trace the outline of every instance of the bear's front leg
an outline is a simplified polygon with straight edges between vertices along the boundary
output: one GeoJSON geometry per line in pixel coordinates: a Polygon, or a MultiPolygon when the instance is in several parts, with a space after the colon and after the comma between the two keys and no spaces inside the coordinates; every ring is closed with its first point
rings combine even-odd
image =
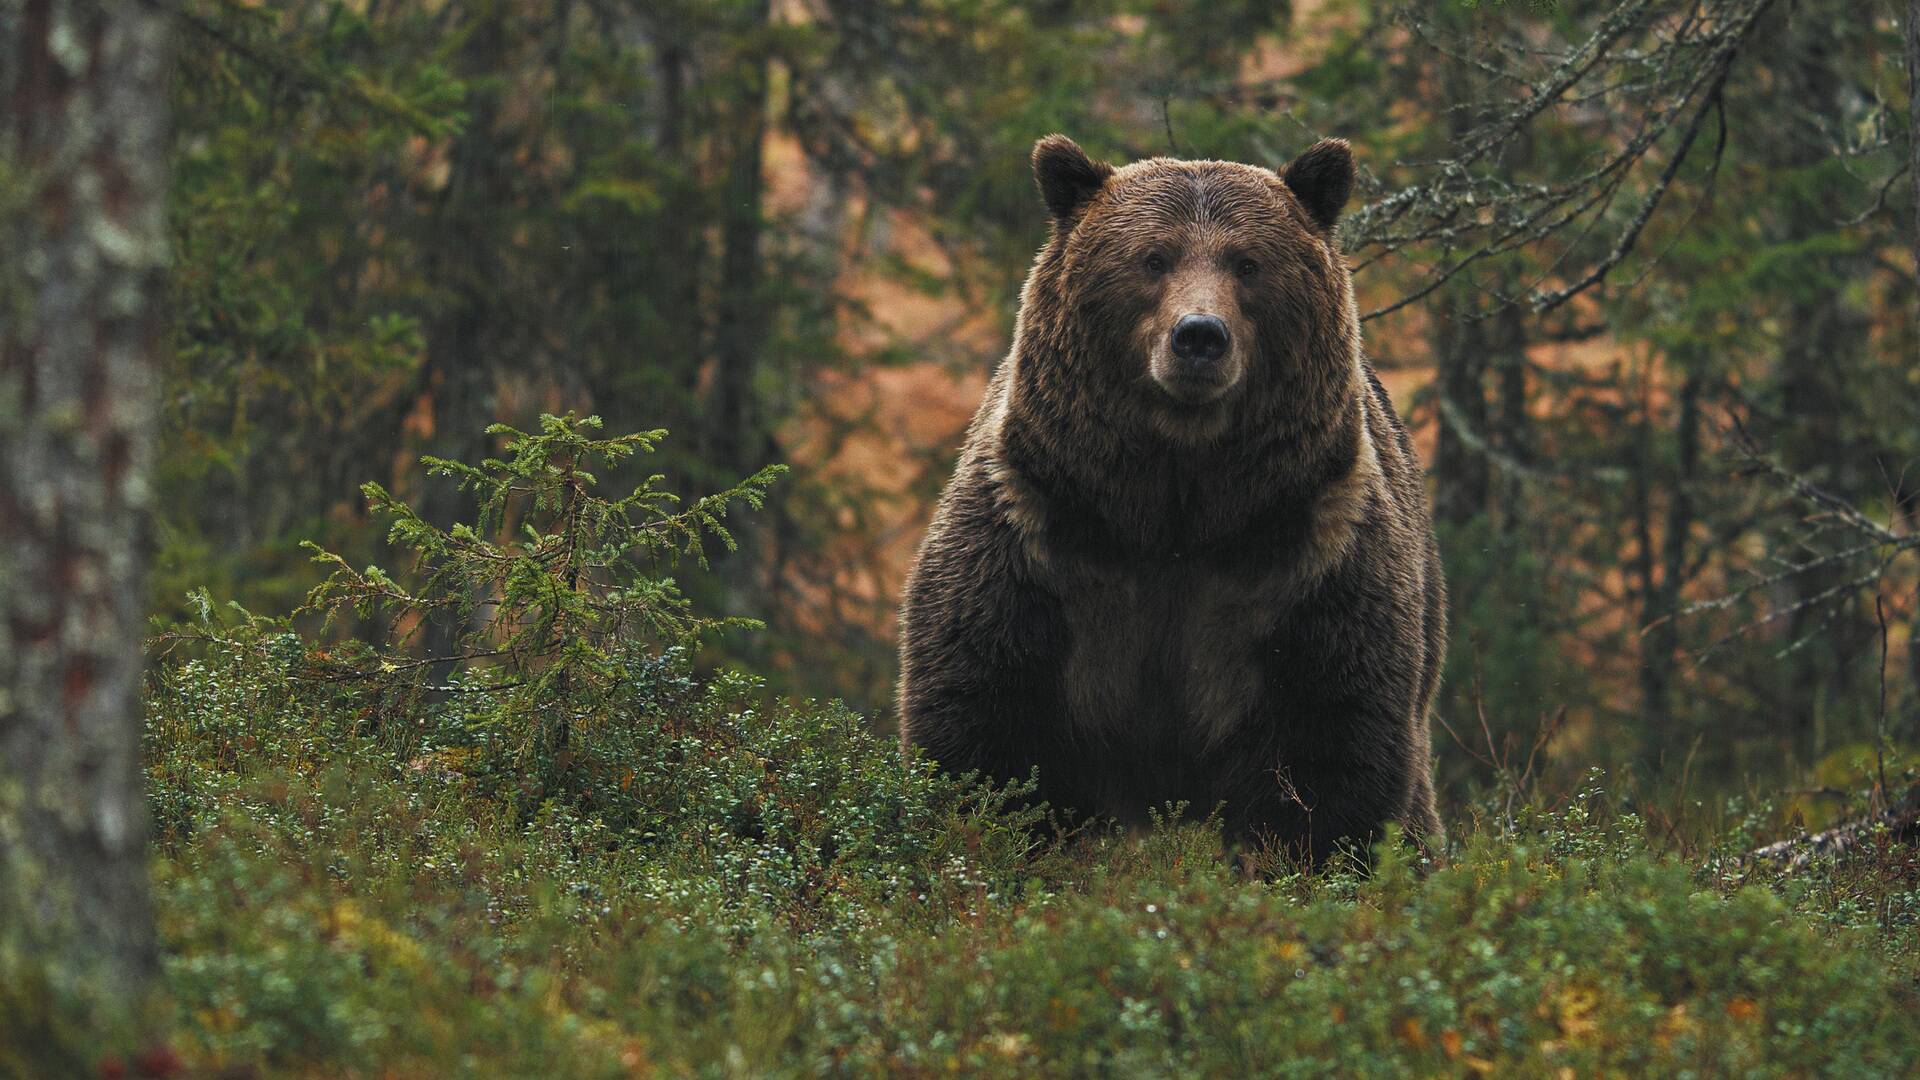
{"type": "Polygon", "coordinates": [[[1397,823],[1418,839],[1429,830],[1425,818],[1409,811],[1419,800],[1411,770],[1369,754],[1344,754],[1297,746],[1291,750],[1278,748],[1263,757],[1265,775],[1259,778],[1262,791],[1244,801],[1245,816],[1236,816],[1235,831],[1250,842],[1271,846],[1314,866],[1345,851],[1365,862],[1389,823],[1397,823]]]}
{"type": "Polygon", "coordinates": [[[1265,700],[1250,724],[1237,756],[1248,764],[1236,789],[1249,794],[1246,823],[1249,835],[1263,834],[1318,863],[1344,848],[1357,849],[1363,857],[1391,821],[1428,843],[1440,842],[1440,826],[1434,813],[1424,709],[1424,640],[1421,621],[1401,603],[1398,592],[1369,580],[1370,570],[1348,568],[1288,614],[1262,651],[1265,700]]]}
{"type": "Polygon", "coordinates": [[[961,524],[953,519],[969,509],[964,503],[945,508],[929,535],[908,586],[902,612],[899,711],[903,745],[918,747],[951,775],[975,771],[998,783],[1027,779],[1036,766],[1042,770],[1040,797],[1059,804],[1063,720],[1059,675],[1066,648],[1065,624],[1057,600],[1024,572],[1025,558],[1010,527],[994,521],[961,524]]]}

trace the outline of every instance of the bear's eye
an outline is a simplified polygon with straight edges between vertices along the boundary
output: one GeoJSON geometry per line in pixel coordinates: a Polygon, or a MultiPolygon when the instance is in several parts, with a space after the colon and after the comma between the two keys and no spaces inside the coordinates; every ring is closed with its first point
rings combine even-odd
{"type": "Polygon", "coordinates": [[[1165,273],[1168,269],[1168,263],[1165,257],[1157,253],[1146,255],[1144,262],[1144,267],[1149,273],[1157,275],[1165,273]]]}
{"type": "Polygon", "coordinates": [[[1236,263],[1235,272],[1240,279],[1249,279],[1257,275],[1260,269],[1259,265],[1255,260],[1248,258],[1243,258],[1236,263]]]}

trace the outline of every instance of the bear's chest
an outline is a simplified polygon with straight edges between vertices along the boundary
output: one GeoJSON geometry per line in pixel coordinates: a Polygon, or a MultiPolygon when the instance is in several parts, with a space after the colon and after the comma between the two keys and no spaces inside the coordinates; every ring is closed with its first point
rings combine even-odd
{"type": "Polygon", "coordinates": [[[1260,656],[1284,607],[1276,578],[1250,578],[1173,563],[1084,576],[1062,594],[1068,643],[1062,690],[1070,721],[1077,733],[1109,746],[1123,744],[1179,757],[1203,753],[1224,739],[1258,706],[1265,686],[1260,656]]]}

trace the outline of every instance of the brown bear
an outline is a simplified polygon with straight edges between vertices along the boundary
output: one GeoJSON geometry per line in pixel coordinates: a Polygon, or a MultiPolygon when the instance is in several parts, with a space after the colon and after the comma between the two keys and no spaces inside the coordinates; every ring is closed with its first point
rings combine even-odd
{"type": "Polygon", "coordinates": [[[1444,588],[1418,463],[1406,432],[1364,355],[1350,276],[1334,234],[1355,170],[1345,141],[1320,141],[1279,172],[1241,164],[1156,158],[1114,169],[1057,134],[1036,144],[1032,165],[1053,224],[1022,293],[1013,346],[993,377],[907,583],[901,619],[901,737],[952,772],[1022,780],[1038,767],[1039,797],[1057,808],[1136,824],[1170,801],[1221,814],[1231,837],[1321,860],[1344,846],[1363,851],[1389,821],[1432,843],[1441,834],[1433,797],[1427,714],[1445,647],[1444,588]]]}

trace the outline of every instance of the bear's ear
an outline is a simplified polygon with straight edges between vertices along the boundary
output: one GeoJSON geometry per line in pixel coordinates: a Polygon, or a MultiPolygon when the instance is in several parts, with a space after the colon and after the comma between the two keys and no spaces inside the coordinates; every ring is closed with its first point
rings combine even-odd
{"type": "Polygon", "coordinates": [[[1033,149],[1032,162],[1035,178],[1049,211],[1059,221],[1067,220],[1096,194],[1114,170],[1110,165],[1095,162],[1072,140],[1061,134],[1051,134],[1039,140],[1033,149]]]}
{"type": "Polygon", "coordinates": [[[1282,174],[1282,179],[1321,230],[1331,230],[1350,196],[1355,174],[1355,165],[1350,146],[1346,140],[1336,138],[1319,141],[1288,164],[1282,174]]]}

